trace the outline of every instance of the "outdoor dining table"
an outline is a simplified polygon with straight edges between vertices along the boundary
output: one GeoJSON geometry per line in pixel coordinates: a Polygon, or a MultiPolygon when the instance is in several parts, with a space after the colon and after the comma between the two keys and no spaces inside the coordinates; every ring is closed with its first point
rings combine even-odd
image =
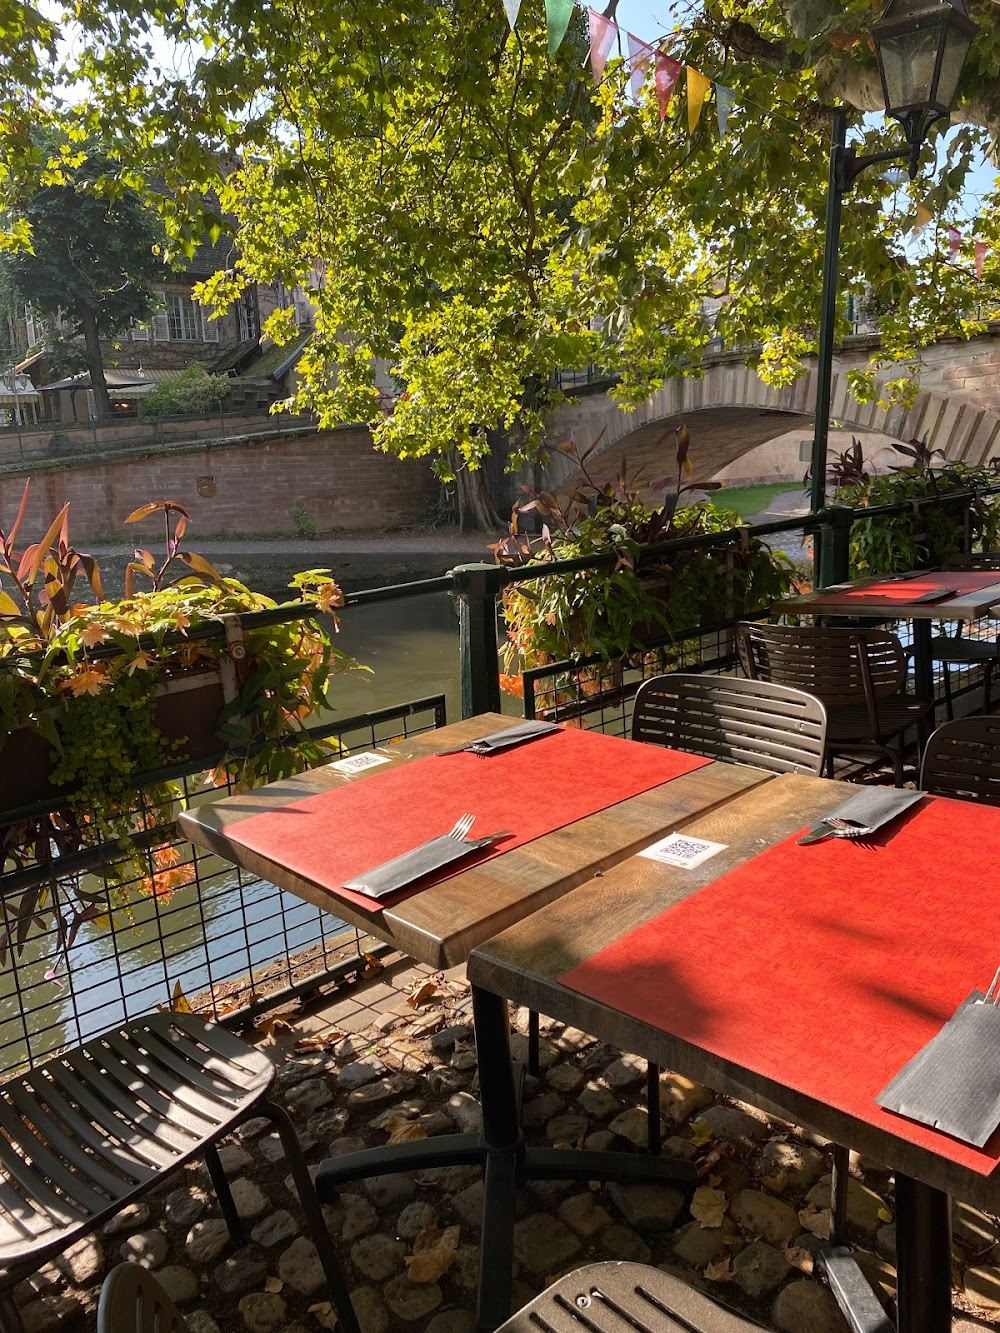
{"type": "MultiPolygon", "coordinates": [[[[802,847],[795,839],[840,804],[851,787],[822,779],[785,774],[685,826],[685,835],[723,844],[724,850],[688,871],[634,856],[473,950],[467,966],[479,1019],[500,1023],[498,1007],[514,1000],[861,1153],[895,1172],[899,1333],[944,1333],[951,1325],[949,1196],[997,1210],[1000,1132],[980,1149],[883,1108],[874,1100],[888,1081],[927,1043],[975,988],[986,989],[999,961],[993,924],[1000,914],[1000,888],[992,852],[1000,835],[1000,810],[929,796],[865,843],[833,838],[802,847]]],[[[486,1217],[503,1218],[512,1200],[487,1184],[486,1217]]]]}
{"type": "Polygon", "coordinates": [[[962,570],[958,571],[923,571],[858,579],[782,600],[773,604],[772,611],[816,615],[850,616],[881,621],[896,619],[911,621],[913,626],[913,665],[915,692],[920,698],[933,698],[932,626],[935,621],[972,621],[988,616],[996,603],[1000,602],[1000,577],[995,571],[962,570]]]}
{"type": "MultiPolygon", "coordinates": [[[[437,969],[464,963],[471,949],[692,820],[773,779],[769,772],[569,728],[486,758],[454,749],[517,721],[489,713],[371,751],[381,763],[351,773],[330,765],[245,793],[196,805],[180,816],[179,826],[187,838],[437,969]],[[394,895],[383,904],[344,888],[344,880],[430,836],[445,832],[461,813],[475,813],[484,833],[508,828],[513,835],[492,854],[487,848],[446,876],[394,895]]],[[[634,1153],[525,1149],[520,1124],[520,1076],[510,1061],[510,1025],[506,1004],[488,995],[473,1001],[483,1118],[482,1134],[456,1134],[342,1155],[325,1163],[316,1179],[320,1198],[331,1197],[346,1180],[457,1163],[482,1164],[487,1189],[506,1198],[519,1180],[546,1178],[674,1181],[694,1188],[691,1164],[634,1153]]],[[[498,1326],[509,1315],[512,1216],[483,1217],[478,1325],[482,1333],[498,1326]]]]}

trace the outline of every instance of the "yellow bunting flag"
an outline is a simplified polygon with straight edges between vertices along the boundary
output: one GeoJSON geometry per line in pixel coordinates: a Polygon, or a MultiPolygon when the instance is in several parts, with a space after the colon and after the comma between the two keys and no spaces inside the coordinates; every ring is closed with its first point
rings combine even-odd
{"type": "Polygon", "coordinates": [[[933,212],[923,204],[919,202],[916,206],[916,214],[914,230],[918,232],[922,230],[930,223],[933,217],[933,212]]]}
{"type": "Polygon", "coordinates": [[[686,72],[687,82],[687,99],[689,132],[693,134],[698,124],[706,96],[712,81],[688,65],[686,72]]]}

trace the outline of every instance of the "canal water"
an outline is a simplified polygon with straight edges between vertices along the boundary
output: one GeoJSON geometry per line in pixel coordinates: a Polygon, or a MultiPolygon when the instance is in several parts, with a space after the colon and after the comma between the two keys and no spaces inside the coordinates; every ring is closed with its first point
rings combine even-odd
{"type": "MultiPolygon", "coordinates": [[[[235,870],[209,857],[198,867],[212,882],[200,899],[193,886],[181,890],[162,908],[150,900],[138,903],[132,923],[112,935],[92,924],[84,926],[73,947],[71,966],[62,963],[52,977],[50,950],[29,948],[15,972],[10,960],[0,973],[0,1072],[24,1059],[30,1042],[35,1060],[45,1050],[95,1034],[117,1020],[161,1005],[178,982],[186,995],[195,996],[212,985],[262,966],[280,954],[294,954],[315,943],[319,933],[316,910],[264,884],[243,882],[235,870]],[[165,965],[158,935],[168,935],[169,962],[165,965]],[[127,993],[118,974],[127,966],[127,993]]],[[[337,643],[342,650],[373,669],[370,673],[348,673],[336,680],[333,695],[335,716],[346,718],[428,695],[445,694],[449,721],[460,717],[457,610],[449,594],[438,594],[346,609],[337,643]]],[[[444,553],[404,559],[390,556],[352,561],[325,554],[319,542],[314,554],[212,555],[221,571],[280,601],[292,598],[287,585],[292,574],[306,567],[331,566],[346,591],[439,575],[452,565],[474,557],[444,553]]],[[[111,595],[124,567],[124,559],[110,556],[101,561],[111,595]]],[[[334,921],[324,922],[326,936],[335,932],[334,921]]]]}

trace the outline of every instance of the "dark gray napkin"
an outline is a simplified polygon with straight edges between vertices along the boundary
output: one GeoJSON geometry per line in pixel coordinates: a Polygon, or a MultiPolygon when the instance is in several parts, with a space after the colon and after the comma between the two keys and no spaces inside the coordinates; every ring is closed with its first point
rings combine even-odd
{"type": "Polygon", "coordinates": [[[363,872],[344,884],[345,888],[377,899],[410,885],[421,878],[458,860],[487,844],[491,839],[459,840],[449,835],[442,835],[368,871],[363,872]]]}
{"type": "Polygon", "coordinates": [[[986,1000],[982,991],[974,991],[933,1039],[914,1056],[876,1097],[877,1103],[887,1109],[933,1127],[967,1143],[982,1147],[1000,1123],[1000,1006],[986,1000]]]}
{"type": "Polygon", "coordinates": [[[923,791],[883,787],[863,787],[829,814],[826,818],[834,817],[848,820],[875,830],[894,819],[926,795],[923,791]]]}
{"type": "Polygon", "coordinates": [[[469,742],[463,749],[481,753],[492,753],[532,740],[560,729],[555,723],[538,720],[531,720],[488,735],[469,742]]]}

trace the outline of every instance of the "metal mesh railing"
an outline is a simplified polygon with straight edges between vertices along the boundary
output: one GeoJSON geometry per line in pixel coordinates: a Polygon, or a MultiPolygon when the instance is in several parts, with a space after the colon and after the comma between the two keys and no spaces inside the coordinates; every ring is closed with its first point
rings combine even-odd
{"type": "MultiPolygon", "coordinates": [[[[12,946],[0,975],[0,1074],[40,1060],[57,1048],[87,1039],[116,1022],[182,1000],[216,1018],[274,1004],[292,994],[314,988],[362,966],[367,944],[357,929],[225,861],[172,838],[146,850],[144,867],[113,890],[106,871],[115,848],[93,849],[81,858],[87,869],[44,865],[0,877],[4,925],[15,929],[25,894],[37,894],[39,913],[21,951],[12,946]],[[109,891],[132,899],[132,905],[116,914],[116,929],[96,917],[81,924],[71,938],[59,923],[61,905],[71,917],[80,888],[95,903],[106,904],[109,891]]],[[[436,695],[354,718],[322,725],[313,733],[335,738],[351,751],[386,743],[446,724],[444,696],[436,695]]],[[[206,788],[203,771],[178,776],[187,803],[197,803],[229,793],[231,786],[206,788]]]]}

